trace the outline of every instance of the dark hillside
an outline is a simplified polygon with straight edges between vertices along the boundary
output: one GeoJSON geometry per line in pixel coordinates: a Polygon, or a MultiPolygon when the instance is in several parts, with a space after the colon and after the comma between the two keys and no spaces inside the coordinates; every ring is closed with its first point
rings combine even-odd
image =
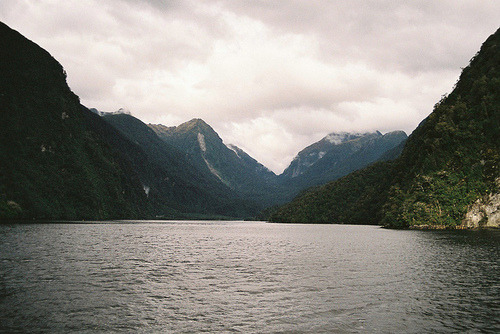
{"type": "Polygon", "coordinates": [[[386,199],[391,179],[392,162],[380,162],[354,172],[337,180],[320,187],[313,188],[301,194],[289,203],[271,212],[269,219],[274,222],[299,223],[331,223],[354,224],[379,224],[381,217],[380,208],[386,199]]]}
{"type": "Polygon", "coordinates": [[[144,153],[144,158],[134,160],[132,164],[139,175],[144,185],[148,190],[148,198],[158,210],[155,214],[166,217],[176,217],[169,212],[169,208],[175,208],[178,214],[200,214],[239,217],[248,217],[254,215],[257,211],[257,207],[239,198],[238,194],[219,181],[217,177],[198,168],[180,151],[158,137],[156,133],[150,127],[131,115],[122,114],[104,116],[105,120],[117,129],[131,141],[139,146],[144,153]]]}
{"type": "Polygon", "coordinates": [[[221,216],[246,217],[257,210],[236,197],[230,189],[220,184],[213,178],[205,178],[176,150],[158,138],[155,133],[140,121],[128,115],[116,115],[112,125],[80,104],[79,99],[67,86],[65,73],[61,65],[44,50],[5,25],[0,23],[0,158],[0,219],[63,219],[78,220],[128,218],[152,218],[156,217],[177,218],[221,216]]]}
{"type": "Polygon", "coordinates": [[[113,151],[103,138],[104,133],[125,139],[116,132],[102,123],[100,119],[80,105],[78,97],[67,87],[65,73],[61,65],[44,50],[0,22],[0,126],[2,130],[0,134],[0,218],[89,219],[144,216],[149,214],[146,198],[138,179],[130,170],[127,162],[113,151]],[[101,132],[94,131],[94,127],[101,127],[101,132]]]}
{"type": "Polygon", "coordinates": [[[389,196],[389,200],[384,208],[384,224],[391,227],[406,227],[416,225],[430,225],[453,226],[461,223],[468,208],[475,201],[498,191],[495,181],[499,176],[500,146],[500,30],[487,39],[476,56],[472,58],[469,66],[464,69],[453,91],[437,103],[432,114],[421,123],[408,140],[405,148],[395,167],[395,178],[389,196]]]}
{"type": "MultiPolygon", "coordinates": [[[[376,223],[395,228],[423,227],[446,228],[488,226],[500,226],[500,220],[497,213],[500,209],[499,199],[500,125],[500,30],[487,39],[477,54],[463,71],[452,93],[437,103],[433,111],[409,137],[400,156],[394,162],[377,164],[349,175],[340,180],[310,191],[297,198],[291,203],[276,210],[270,219],[274,221],[351,223],[376,223]],[[474,221],[469,218],[473,203],[476,211],[474,221]]],[[[391,158],[392,152],[386,157],[391,158]]]]}

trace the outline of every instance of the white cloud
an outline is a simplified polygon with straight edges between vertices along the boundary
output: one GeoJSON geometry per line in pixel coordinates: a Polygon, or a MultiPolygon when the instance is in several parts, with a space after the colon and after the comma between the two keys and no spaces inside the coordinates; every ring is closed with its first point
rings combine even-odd
{"type": "Polygon", "coordinates": [[[410,132],[429,113],[442,94],[450,91],[460,72],[487,37],[497,29],[500,21],[500,2],[467,0],[419,1],[410,2],[357,0],[343,1],[276,1],[215,0],[211,1],[178,0],[172,1],[108,0],[3,0],[0,4],[0,19],[49,51],[66,69],[70,86],[87,106],[110,111],[124,106],[142,121],[175,125],[195,117],[202,118],[214,127],[226,142],[235,144],[275,171],[280,172],[298,151],[329,133],[336,131],[388,131],[400,129],[410,132]]]}

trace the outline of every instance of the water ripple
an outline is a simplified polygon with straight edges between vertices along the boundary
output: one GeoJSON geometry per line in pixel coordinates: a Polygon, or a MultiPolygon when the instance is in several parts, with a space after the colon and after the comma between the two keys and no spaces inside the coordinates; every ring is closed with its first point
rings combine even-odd
{"type": "Polygon", "coordinates": [[[499,232],[444,232],[392,231],[368,226],[282,225],[246,222],[115,222],[111,224],[57,224],[0,226],[0,332],[98,333],[102,332],[245,333],[370,333],[474,332],[493,333],[500,331],[499,232]]]}

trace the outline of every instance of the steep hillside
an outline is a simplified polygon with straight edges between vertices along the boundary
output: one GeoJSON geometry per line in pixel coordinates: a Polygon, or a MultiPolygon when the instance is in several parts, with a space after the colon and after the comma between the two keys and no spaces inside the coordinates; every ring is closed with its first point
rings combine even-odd
{"type": "Polygon", "coordinates": [[[228,188],[214,178],[202,176],[181,153],[158,138],[155,133],[144,124],[131,116],[122,113],[106,116],[107,122],[95,112],[91,112],[80,104],[79,99],[67,86],[65,73],[61,65],[45,51],[5,25],[0,23],[0,129],[0,219],[74,219],[153,218],[158,216],[168,218],[193,218],[221,216],[244,217],[252,215],[258,209],[241,200],[228,188]]]}
{"type": "Polygon", "coordinates": [[[282,192],[278,191],[276,185],[276,175],[240,149],[233,146],[227,147],[218,135],[207,123],[200,119],[194,119],[176,127],[168,127],[161,125],[149,125],[164,141],[182,151],[191,162],[206,175],[214,176],[223,184],[232,189],[243,198],[256,203],[262,208],[275,203],[282,192]]]}
{"type": "MultiPolygon", "coordinates": [[[[472,204],[478,200],[487,202],[490,195],[498,192],[498,184],[494,181],[500,177],[499,163],[500,159],[500,31],[496,31],[483,45],[480,51],[463,71],[453,91],[437,103],[432,114],[422,122],[410,137],[394,169],[394,180],[389,193],[389,198],[383,209],[383,224],[392,227],[404,227],[429,225],[440,226],[453,226],[462,224],[465,215],[472,204]]],[[[481,224],[486,224],[488,220],[485,216],[481,224]]]]}
{"type": "MultiPolygon", "coordinates": [[[[298,177],[308,171],[309,168],[325,157],[326,154],[333,150],[338,149],[340,145],[350,141],[350,143],[364,137],[377,135],[380,133],[352,133],[342,132],[340,133],[331,133],[317,142],[312,144],[300,151],[290,164],[279,177],[285,179],[289,179],[298,177]]],[[[346,151],[355,149],[352,145],[348,145],[345,149],[346,151]]]]}
{"type": "Polygon", "coordinates": [[[126,139],[79,103],[78,97],[66,85],[66,75],[61,65],[41,48],[4,24],[0,23],[0,167],[0,218],[81,219],[94,219],[147,216],[152,212],[137,175],[133,173],[126,159],[106,143],[107,139],[126,143],[126,139]]]}
{"type": "Polygon", "coordinates": [[[311,145],[300,152],[280,177],[281,183],[289,189],[291,193],[295,194],[299,191],[308,187],[324,184],[337,179],[348,174],[353,171],[360,169],[382,158],[384,154],[396,147],[406,140],[407,136],[403,131],[397,131],[388,133],[383,136],[379,131],[372,133],[355,134],[347,133],[333,133],[327,136],[318,142],[311,145]]]}
{"type": "Polygon", "coordinates": [[[133,166],[148,191],[148,199],[153,202],[155,208],[164,208],[162,212],[158,210],[157,215],[169,217],[169,208],[173,208],[180,213],[221,215],[236,217],[247,217],[255,214],[257,207],[249,204],[242,200],[235,192],[219,181],[215,175],[201,172],[182,152],[160,139],[152,129],[136,118],[127,114],[120,113],[103,115],[104,119],[142,149],[146,157],[142,161],[134,160],[133,166]]]}
{"type": "Polygon", "coordinates": [[[391,180],[391,175],[393,162],[378,162],[360,170],[351,173],[337,180],[322,186],[310,189],[302,193],[289,203],[270,211],[266,218],[273,222],[300,223],[328,223],[351,224],[378,224],[382,218],[380,208],[385,203],[391,180]]]}
{"type": "Polygon", "coordinates": [[[298,197],[291,203],[275,211],[271,217],[272,221],[348,223],[376,223],[395,228],[445,228],[487,226],[500,226],[499,216],[500,144],[500,32],[496,31],[483,45],[480,51],[463,71],[452,93],[437,103],[432,114],[421,123],[408,139],[399,158],[392,162],[379,163],[349,175],[337,181],[313,190],[298,197]]]}
{"type": "Polygon", "coordinates": [[[276,175],[266,167],[263,165],[240,148],[232,144],[228,144],[227,147],[234,151],[243,165],[245,165],[245,168],[258,174],[260,178],[269,182],[275,182],[276,175]]]}

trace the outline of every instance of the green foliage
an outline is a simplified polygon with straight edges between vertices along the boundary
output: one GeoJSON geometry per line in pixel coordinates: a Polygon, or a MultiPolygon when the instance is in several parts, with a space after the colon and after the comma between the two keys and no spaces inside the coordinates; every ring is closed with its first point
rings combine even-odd
{"type": "Polygon", "coordinates": [[[144,153],[144,157],[132,159],[132,166],[139,176],[142,183],[148,186],[150,190],[148,200],[152,202],[157,216],[175,218],[182,218],[189,214],[202,215],[213,215],[239,217],[247,217],[252,215],[257,211],[257,207],[243,200],[231,189],[222,183],[211,173],[201,173],[197,166],[180,151],[158,137],[155,131],[139,120],[129,115],[123,114],[104,116],[106,121],[121,132],[132,142],[136,143],[144,153]]]}
{"type": "Polygon", "coordinates": [[[453,92],[448,96],[444,96],[436,105],[433,112],[414,132],[410,137],[403,152],[394,169],[395,178],[384,211],[383,224],[390,227],[407,227],[417,225],[438,225],[446,227],[453,227],[460,224],[469,205],[489,192],[496,192],[495,179],[499,177],[500,109],[500,55],[499,46],[500,34],[497,30],[484,44],[481,50],[464,70],[453,92]]]}
{"type": "Polygon", "coordinates": [[[401,154],[394,162],[374,165],[298,197],[292,202],[276,210],[271,216],[271,220],[283,222],[316,222],[377,223],[394,228],[406,228],[414,226],[436,226],[452,228],[460,225],[469,206],[479,198],[499,191],[496,181],[500,176],[499,166],[500,156],[500,29],[484,43],[481,50],[464,70],[452,93],[442,98],[435,106],[434,110],[409,137],[401,154]]]}
{"type": "MultiPolygon", "coordinates": [[[[66,76],[61,65],[45,51],[4,25],[0,24],[0,116],[0,155],[2,159],[0,166],[0,219],[101,219],[144,216],[149,214],[145,196],[138,182],[126,173],[127,162],[104,141],[104,135],[93,128],[102,121],[80,105],[78,97],[71,92],[66,83],[66,76]]],[[[109,131],[122,139],[117,131],[109,131]]]]}
{"type": "Polygon", "coordinates": [[[355,224],[377,224],[380,219],[380,209],[386,197],[390,182],[392,162],[380,162],[358,171],[352,173],[338,180],[301,194],[290,203],[279,208],[271,214],[269,220],[275,222],[310,223],[332,223],[355,224]]]}

